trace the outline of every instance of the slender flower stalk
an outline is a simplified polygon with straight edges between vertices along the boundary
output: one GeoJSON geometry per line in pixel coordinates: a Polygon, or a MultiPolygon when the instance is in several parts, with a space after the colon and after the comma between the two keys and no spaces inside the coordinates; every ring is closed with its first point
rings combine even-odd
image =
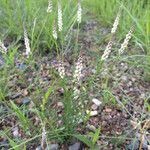
{"type": "Polygon", "coordinates": [[[54,39],[56,39],[57,41],[58,35],[57,37],[57,32],[56,23],[54,21],[53,30],[53,35],[54,39]]]}
{"type": "Polygon", "coordinates": [[[73,89],[73,99],[76,100],[78,99],[80,94],[80,90],[75,86],[73,89]]]}
{"type": "Polygon", "coordinates": [[[3,53],[7,53],[7,49],[4,44],[4,43],[1,42],[1,39],[0,42],[0,50],[1,48],[3,53]]]}
{"type": "Polygon", "coordinates": [[[42,130],[44,130],[42,132],[42,136],[41,145],[42,149],[45,149],[46,147],[46,134],[45,125],[42,130]]]}
{"type": "Polygon", "coordinates": [[[61,32],[63,27],[62,13],[61,3],[60,0],[58,0],[58,28],[59,32],[61,32]]]}
{"type": "Polygon", "coordinates": [[[58,71],[61,78],[63,79],[65,76],[65,70],[64,63],[62,62],[60,62],[58,67],[58,71]]]}
{"type": "Polygon", "coordinates": [[[26,50],[25,56],[26,55],[28,58],[31,52],[29,38],[28,37],[26,28],[24,28],[24,42],[26,50]]]}
{"type": "Polygon", "coordinates": [[[78,82],[79,83],[82,76],[83,63],[81,55],[78,59],[77,63],[76,61],[74,76],[73,77],[75,82],[78,82]]]}
{"type": "Polygon", "coordinates": [[[78,4],[77,15],[77,21],[80,25],[82,17],[82,11],[81,2],[82,1],[78,0],[78,4]]]}
{"type": "Polygon", "coordinates": [[[78,89],[78,85],[81,84],[80,80],[82,76],[83,63],[81,55],[78,59],[77,63],[76,61],[74,76],[73,74],[73,81],[75,84],[74,88],[73,89],[73,97],[76,101],[78,99],[80,94],[80,90],[78,89]]]}
{"type": "Polygon", "coordinates": [[[121,8],[120,8],[115,20],[112,28],[111,32],[113,35],[116,31],[118,27],[120,19],[121,13],[121,8]]]}
{"type": "Polygon", "coordinates": [[[48,3],[47,13],[51,13],[53,8],[52,1],[53,0],[49,0],[48,3]]]}
{"type": "Polygon", "coordinates": [[[123,43],[121,44],[121,48],[119,50],[119,55],[121,55],[127,47],[130,39],[131,39],[133,31],[134,31],[134,28],[133,25],[126,36],[126,38],[125,38],[123,43]]]}
{"type": "Polygon", "coordinates": [[[106,49],[103,54],[101,58],[102,61],[106,60],[109,56],[111,52],[112,44],[113,44],[112,40],[110,40],[106,48],[106,49]]]}

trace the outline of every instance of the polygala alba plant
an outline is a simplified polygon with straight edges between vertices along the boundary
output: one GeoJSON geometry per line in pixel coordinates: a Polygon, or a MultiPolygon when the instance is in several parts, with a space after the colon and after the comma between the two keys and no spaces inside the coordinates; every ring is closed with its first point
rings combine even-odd
{"type": "Polygon", "coordinates": [[[58,0],[58,29],[61,33],[63,26],[62,13],[61,3],[60,0],[58,0]]]}
{"type": "Polygon", "coordinates": [[[73,89],[74,94],[73,92],[73,98],[76,99],[78,99],[80,92],[79,88],[78,90],[78,85],[82,84],[81,83],[80,78],[81,80],[82,75],[83,63],[82,56],[79,56],[78,61],[76,62],[74,75],[73,76],[73,81],[75,84],[74,88],[73,89]]]}
{"type": "Polygon", "coordinates": [[[134,28],[133,25],[126,36],[126,38],[125,38],[123,43],[121,44],[121,48],[119,50],[119,55],[121,55],[127,47],[130,39],[131,39],[133,31],[134,31],[134,28]]]}
{"type": "Polygon", "coordinates": [[[78,0],[78,4],[77,8],[78,6],[77,11],[77,21],[80,25],[81,22],[82,16],[82,11],[81,2],[82,1],[78,0]]]}
{"type": "Polygon", "coordinates": [[[82,76],[82,72],[83,66],[82,56],[79,56],[78,61],[76,62],[74,75],[73,78],[75,83],[80,83],[80,80],[82,76]]]}
{"type": "Polygon", "coordinates": [[[1,48],[3,53],[7,53],[7,49],[4,44],[5,43],[2,43],[1,39],[0,42],[0,50],[1,48]]]}
{"type": "Polygon", "coordinates": [[[111,32],[113,35],[116,31],[118,27],[120,19],[121,13],[121,8],[120,8],[116,18],[114,22],[113,26],[111,30],[111,32]]]}
{"type": "MultiPolygon", "coordinates": [[[[109,56],[111,52],[112,46],[113,45],[112,36],[103,54],[101,58],[102,61],[106,60],[109,56]]],[[[111,34],[115,34],[115,32],[116,32],[118,27],[121,14],[121,8],[120,8],[116,18],[114,22],[113,26],[111,30],[111,34]]]]}
{"type": "Polygon", "coordinates": [[[51,13],[53,8],[52,1],[53,0],[49,0],[48,3],[47,13],[51,13]]]}
{"type": "Polygon", "coordinates": [[[57,37],[57,33],[56,22],[54,20],[53,31],[53,38],[56,40],[58,36],[57,37]]]}
{"type": "Polygon", "coordinates": [[[26,50],[25,54],[28,58],[31,52],[29,40],[26,28],[24,28],[24,42],[26,50]]]}
{"type": "Polygon", "coordinates": [[[62,62],[60,62],[58,67],[58,71],[59,75],[62,79],[65,77],[65,70],[64,63],[62,62]]]}
{"type": "Polygon", "coordinates": [[[110,40],[106,48],[106,49],[103,54],[101,58],[102,61],[106,60],[109,56],[110,55],[113,42],[111,41],[110,40]]]}

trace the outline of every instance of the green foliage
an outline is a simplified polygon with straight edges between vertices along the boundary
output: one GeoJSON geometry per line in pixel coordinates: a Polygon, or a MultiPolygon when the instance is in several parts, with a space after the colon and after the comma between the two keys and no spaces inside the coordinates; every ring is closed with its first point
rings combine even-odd
{"type": "Polygon", "coordinates": [[[49,97],[52,92],[54,87],[53,86],[55,82],[49,87],[49,88],[45,94],[44,97],[42,101],[42,106],[41,104],[42,110],[44,113],[46,103],[47,103],[49,97]]]}
{"type": "Polygon", "coordinates": [[[130,1],[122,0],[123,1],[119,0],[95,0],[91,1],[87,0],[85,2],[85,6],[86,6],[92,10],[91,12],[99,18],[100,22],[106,25],[112,26],[112,23],[115,17],[116,16],[120,6],[122,5],[122,18],[124,19],[121,19],[119,27],[120,32],[117,34],[121,37],[119,38],[122,38],[124,34],[128,31],[131,26],[132,23],[136,25],[135,37],[136,41],[142,45],[147,51],[145,52],[149,53],[150,39],[150,23],[149,19],[150,13],[150,8],[149,1],[147,0],[141,0],[143,1],[135,0],[130,1]]]}
{"type": "Polygon", "coordinates": [[[100,149],[96,146],[96,142],[98,141],[100,134],[100,128],[99,128],[97,129],[96,129],[95,133],[91,132],[89,133],[88,137],[84,135],[77,134],[73,135],[75,137],[79,140],[83,142],[85,144],[92,150],[96,150],[100,149]]]}
{"type": "Polygon", "coordinates": [[[59,40],[57,41],[52,37],[54,21],[55,22],[57,23],[57,1],[53,1],[53,10],[50,14],[46,12],[48,5],[48,1],[46,0],[43,1],[39,0],[34,1],[32,0],[25,0],[27,1],[19,0],[14,1],[12,0],[8,1],[6,0],[2,0],[0,8],[1,12],[0,17],[0,32],[3,34],[0,36],[7,37],[11,37],[13,40],[21,36],[23,40],[23,32],[24,25],[27,29],[28,35],[30,40],[31,48],[32,52],[39,50],[41,51],[40,49],[42,48],[42,52],[48,51],[48,49],[50,53],[52,50],[57,50],[64,45],[66,36],[72,25],[75,24],[76,18],[75,20],[76,14],[76,5],[77,3],[71,1],[65,0],[61,1],[62,8],[63,14],[63,29],[62,33],[58,33],[59,40]]]}
{"type": "Polygon", "coordinates": [[[13,111],[14,111],[16,115],[19,119],[21,123],[21,124],[25,131],[28,129],[29,129],[30,125],[30,121],[29,120],[25,115],[18,107],[13,101],[10,101],[11,106],[13,111]]]}

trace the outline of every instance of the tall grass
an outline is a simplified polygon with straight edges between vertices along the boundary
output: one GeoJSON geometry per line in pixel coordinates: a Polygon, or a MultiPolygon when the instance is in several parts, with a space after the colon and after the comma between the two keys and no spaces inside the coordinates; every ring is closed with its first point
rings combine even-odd
{"type": "Polygon", "coordinates": [[[89,10],[89,6],[92,11],[90,12],[95,15],[99,19],[102,24],[110,26],[111,25],[120,5],[122,5],[123,10],[122,11],[122,18],[119,29],[120,29],[120,32],[117,32],[121,39],[122,37],[126,31],[130,28],[131,24],[132,23],[136,25],[137,27],[135,34],[135,38],[137,43],[141,44],[145,50],[145,53],[150,53],[149,49],[150,43],[150,18],[149,20],[150,12],[150,1],[148,0],[140,0],[142,1],[136,0],[128,1],[122,0],[124,1],[118,0],[92,0],[94,1],[85,0],[85,7],[86,5],[89,10]]]}
{"type": "Polygon", "coordinates": [[[60,40],[62,45],[64,44],[66,35],[71,25],[75,23],[76,18],[77,2],[74,2],[66,0],[60,1],[60,6],[57,1],[52,1],[53,8],[53,12],[47,12],[48,6],[48,0],[41,1],[41,0],[32,1],[28,0],[25,1],[21,0],[15,0],[17,1],[9,0],[11,1],[2,0],[1,2],[0,11],[1,9],[0,18],[0,26],[1,38],[11,37],[13,40],[18,38],[19,37],[23,40],[24,25],[26,28],[31,44],[31,50],[32,52],[36,50],[42,52],[56,50],[60,45],[60,40]],[[57,26],[58,13],[59,13],[58,9],[61,5],[62,10],[63,22],[63,27],[62,32],[58,32],[60,38],[56,41],[53,37],[53,25],[55,21],[57,26]],[[41,48],[42,50],[39,49],[41,48]]]}

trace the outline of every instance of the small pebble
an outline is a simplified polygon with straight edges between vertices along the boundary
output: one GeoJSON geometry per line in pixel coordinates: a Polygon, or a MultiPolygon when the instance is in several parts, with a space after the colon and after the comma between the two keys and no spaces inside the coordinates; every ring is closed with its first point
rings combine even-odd
{"type": "Polygon", "coordinates": [[[30,99],[26,97],[26,99],[25,97],[22,101],[22,104],[27,105],[30,103],[30,99]]]}
{"type": "Polygon", "coordinates": [[[91,111],[87,110],[86,113],[90,115],[92,117],[93,116],[97,116],[98,115],[98,111],[91,111]]]}
{"type": "Polygon", "coordinates": [[[69,145],[69,150],[80,150],[81,144],[78,142],[74,144],[70,146],[69,145]]]}
{"type": "Polygon", "coordinates": [[[98,106],[94,104],[91,106],[92,111],[93,110],[97,110],[98,108],[98,106]]]}
{"type": "Polygon", "coordinates": [[[45,150],[59,150],[59,145],[57,144],[51,144],[47,146],[45,150]]]}
{"type": "Polygon", "coordinates": [[[112,110],[111,108],[107,108],[106,107],[105,112],[109,113],[113,111],[112,110]]]}
{"type": "Polygon", "coordinates": [[[96,130],[95,126],[89,124],[86,126],[89,130],[94,131],[96,130]]]}
{"type": "Polygon", "coordinates": [[[93,98],[95,99],[92,99],[92,101],[95,105],[99,106],[103,103],[97,99],[93,98]]]}
{"type": "Polygon", "coordinates": [[[62,102],[58,102],[57,105],[59,107],[64,107],[64,104],[62,102]]]}

